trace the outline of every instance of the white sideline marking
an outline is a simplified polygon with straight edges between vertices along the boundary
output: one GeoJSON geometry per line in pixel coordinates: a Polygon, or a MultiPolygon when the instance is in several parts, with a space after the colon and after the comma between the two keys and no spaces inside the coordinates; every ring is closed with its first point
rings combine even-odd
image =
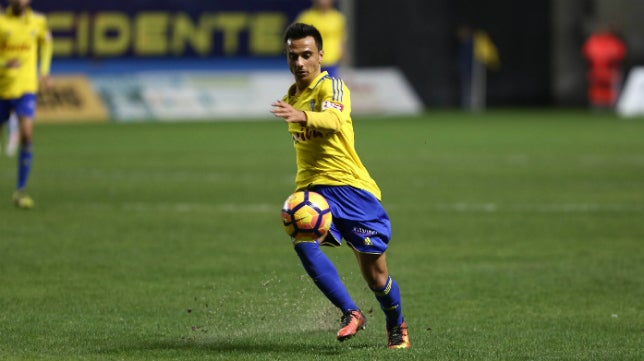
{"type": "MultiPolygon", "coordinates": [[[[562,203],[540,204],[509,204],[457,202],[445,204],[431,204],[408,207],[397,204],[386,204],[385,207],[389,210],[403,210],[408,209],[429,211],[475,213],[515,212],[528,213],[581,213],[612,212],[616,213],[625,212],[644,212],[644,205],[613,203],[609,204],[591,203],[562,203]]],[[[129,202],[120,204],[90,203],[69,203],[62,205],[64,208],[71,209],[111,210],[116,209],[131,212],[177,212],[182,213],[199,212],[242,213],[258,213],[262,214],[279,213],[281,204],[258,203],[250,204],[225,203],[221,204],[211,203],[161,203],[129,202]]]]}
{"type": "Polygon", "coordinates": [[[250,204],[236,204],[228,203],[224,204],[192,203],[155,203],[131,202],[129,203],[115,204],[93,203],[88,204],[78,203],[68,203],[64,205],[65,208],[78,210],[79,209],[106,210],[116,209],[124,211],[135,212],[177,212],[181,213],[200,212],[237,213],[272,213],[279,214],[281,204],[270,204],[266,203],[250,204]]]}
{"type": "Polygon", "coordinates": [[[459,202],[450,204],[438,204],[434,208],[440,211],[475,212],[491,213],[499,211],[533,212],[550,213],[579,213],[602,212],[621,212],[644,211],[644,205],[628,204],[611,204],[589,203],[534,204],[514,205],[501,205],[493,203],[475,203],[459,202]]]}
{"type": "Polygon", "coordinates": [[[234,204],[230,203],[226,204],[187,203],[186,203],[127,203],[122,206],[124,210],[137,211],[173,211],[185,213],[190,212],[204,212],[204,211],[228,213],[279,213],[279,205],[263,204],[234,204]]]}

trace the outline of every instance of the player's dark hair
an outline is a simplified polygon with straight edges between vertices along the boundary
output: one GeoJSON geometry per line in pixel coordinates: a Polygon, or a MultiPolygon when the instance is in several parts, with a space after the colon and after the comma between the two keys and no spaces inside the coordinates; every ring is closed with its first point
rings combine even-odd
{"type": "Polygon", "coordinates": [[[289,39],[295,40],[304,38],[309,36],[313,37],[319,50],[323,50],[323,42],[322,37],[319,31],[314,26],[302,23],[293,23],[287,27],[284,36],[284,43],[286,44],[289,39]]]}

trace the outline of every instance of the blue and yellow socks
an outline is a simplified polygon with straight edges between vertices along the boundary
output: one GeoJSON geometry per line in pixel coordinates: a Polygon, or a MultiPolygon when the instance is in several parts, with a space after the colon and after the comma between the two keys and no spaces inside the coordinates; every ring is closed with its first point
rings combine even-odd
{"type": "Polygon", "coordinates": [[[344,313],[350,310],[357,310],[359,309],[350,296],[341,280],[339,275],[334,265],[324,253],[317,242],[303,242],[295,245],[295,250],[299,257],[305,269],[317,286],[330,301],[344,313]]]}
{"type": "Polygon", "coordinates": [[[400,290],[397,283],[389,276],[384,287],[376,289],[372,289],[386,317],[387,329],[402,324],[403,320],[400,290]]]}
{"type": "Polygon", "coordinates": [[[32,144],[23,144],[21,146],[18,158],[18,169],[17,186],[17,190],[23,190],[26,186],[29,175],[31,168],[33,155],[32,152],[32,144]]]}
{"type": "MultiPolygon", "coordinates": [[[[351,298],[342,281],[334,265],[322,251],[318,243],[314,242],[303,242],[295,245],[295,250],[299,257],[305,269],[317,286],[330,301],[344,313],[350,310],[360,310],[351,298]]],[[[387,328],[401,325],[403,321],[400,290],[397,283],[389,276],[384,287],[375,289],[372,289],[380,305],[386,316],[387,328]]]]}

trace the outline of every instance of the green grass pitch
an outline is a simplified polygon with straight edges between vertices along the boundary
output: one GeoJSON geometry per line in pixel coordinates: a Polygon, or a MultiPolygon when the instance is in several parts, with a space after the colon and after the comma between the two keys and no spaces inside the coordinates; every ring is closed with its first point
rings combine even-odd
{"type": "Polygon", "coordinates": [[[388,257],[391,272],[400,284],[413,349],[396,352],[387,350],[383,316],[372,294],[365,287],[349,248],[328,250],[353,296],[369,317],[368,328],[346,343],[334,341],[340,316],[307,278],[280,224],[280,206],[293,189],[294,153],[285,125],[280,120],[212,123],[68,125],[36,125],[34,170],[29,185],[37,207],[29,212],[15,209],[11,203],[16,160],[0,156],[0,360],[603,360],[644,360],[644,121],[578,111],[494,111],[475,115],[456,112],[430,112],[421,117],[355,118],[357,152],[383,190],[383,202],[392,219],[394,234],[388,257]]]}

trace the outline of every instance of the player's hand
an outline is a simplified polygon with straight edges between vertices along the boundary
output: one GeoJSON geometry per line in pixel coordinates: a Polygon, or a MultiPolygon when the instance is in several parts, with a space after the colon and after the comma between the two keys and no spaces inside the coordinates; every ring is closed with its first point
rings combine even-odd
{"type": "Polygon", "coordinates": [[[12,58],[5,63],[5,68],[13,69],[14,68],[19,68],[21,65],[21,61],[17,58],[12,58]]]}
{"type": "Polygon", "coordinates": [[[53,81],[49,75],[41,75],[40,78],[40,84],[42,89],[46,90],[50,90],[53,86],[53,81]]]}
{"type": "Polygon", "coordinates": [[[281,100],[276,101],[271,104],[272,107],[270,111],[277,117],[281,117],[288,123],[299,123],[304,124],[307,122],[306,115],[303,111],[298,110],[294,108],[289,104],[281,100]]]}

